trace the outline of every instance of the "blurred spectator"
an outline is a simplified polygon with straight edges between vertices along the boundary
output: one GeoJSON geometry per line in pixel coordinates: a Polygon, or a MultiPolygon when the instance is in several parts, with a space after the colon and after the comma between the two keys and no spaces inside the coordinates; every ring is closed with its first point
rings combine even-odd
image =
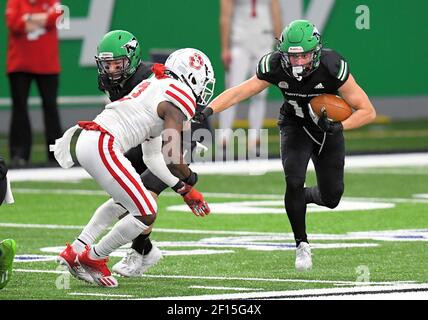
{"type": "MultiPolygon", "coordinates": [[[[279,37],[282,30],[281,13],[280,6],[278,0],[221,0],[220,28],[221,34],[222,59],[226,73],[226,87],[232,87],[239,84],[255,73],[255,69],[260,58],[265,54],[271,51],[273,47],[275,37],[279,37]]],[[[267,89],[250,100],[249,111],[249,128],[259,130],[262,126],[264,118],[266,106],[266,99],[267,89]]],[[[223,111],[219,115],[220,129],[232,129],[237,107],[223,111]]],[[[259,143],[259,134],[249,137],[249,148],[254,147],[259,143]]],[[[223,146],[230,137],[230,130],[222,133],[223,146]]]]}
{"type": "Polygon", "coordinates": [[[41,97],[43,109],[48,160],[54,162],[53,153],[49,153],[49,144],[55,144],[55,139],[62,136],[57,101],[60,67],[59,58],[58,37],[56,25],[57,19],[62,13],[58,0],[8,0],[6,10],[6,23],[9,30],[8,39],[7,64],[7,71],[9,79],[12,103],[12,114],[9,141],[10,155],[13,167],[21,167],[26,165],[30,159],[32,139],[31,127],[28,110],[28,98],[32,80],[35,80],[41,97]]]}

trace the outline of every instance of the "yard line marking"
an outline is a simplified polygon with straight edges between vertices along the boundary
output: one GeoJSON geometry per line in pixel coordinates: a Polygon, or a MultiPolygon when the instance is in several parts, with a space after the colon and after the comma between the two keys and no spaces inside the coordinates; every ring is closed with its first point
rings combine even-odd
{"type": "MultiPolygon", "coordinates": [[[[201,174],[217,174],[234,175],[263,174],[269,172],[283,172],[283,167],[280,159],[257,160],[222,162],[198,162],[191,165],[192,170],[201,174]]],[[[345,163],[345,170],[352,168],[372,168],[377,167],[381,168],[400,167],[419,167],[428,165],[428,153],[404,153],[400,154],[372,155],[366,155],[346,156],[345,163]]],[[[81,167],[69,168],[71,169],[53,168],[29,169],[15,169],[9,170],[8,175],[12,182],[21,181],[65,181],[87,179],[91,179],[90,175],[81,167]]],[[[312,162],[309,162],[308,171],[313,171],[314,169],[312,162]]]]}
{"type": "Polygon", "coordinates": [[[81,195],[94,196],[92,195],[108,196],[108,195],[105,191],[99,190],[95,190],[73,189],[40,189],[20,188],[14,188],[13,191],[14,193],[35,194],[51,194],[72,195],[81,195]]]}
{"type": "Polygon", "coordinates": [[[65,271],[55,270],[46,270],[28,269],[13,269],[14,272],[34,273],[43,273],[60,274],[69,274],[69,272],[64,270],[65,271]]]}
{"type": "Polygon", "coordinates": [[[87,293],[71,292],[73,293],[68,293],[68,295],[79,296],[89,296],[106,297],[117,297],[130,298],[134,297],[133,295],[129,295],[113,294],[92,293],[87,293]]]}
{"type": "MultiPolygon", "coordinates": [[[[104,191],[98,190],[67,189],[39,189],[17,188],[13,188],[13,193],[48,194],[58,194],[77,195],[90,196],[94,195],[105,196],[109,196],[104,191]]],[[[278,200],[283,200],[284,196],[283,194],[249,194],[227,193],[215,193],[205,192],[204,195],[206,198],[210,198],[243,199],[255,199],[278,200]]],[[[418,199],[410,198],[380,198],[358,197],[343,197],[342,200],[357,201],[389,202],[398,203],[428,203],[428,198],[423,198],[418,199]]],[[[169,192],[164,192],[161,196],[172,197],[178,197],[177,193],[169,192]]]]}
{"type": "Polygon", "coordinates": [[[151,298],[144,298],[148,300],[217,300],[236,299],[240,300],[247,299],[290,299],[316,297],[337,296],[368,294],[378,294],[406,292],[426,292],[426,297],[428,297],[428,284],[411,285],[407,284],[400,284],[402,285],[382,286],[362,286],[350,288],[335,288],[313,289],[279,291],[240,293],[207,295],[191,296],[178,296],[151,298]]]}
{"type": "Polygon", "coordinates": [[[85,226],[64,225],[60,225],[42,224],[29,224],[9,223],[0,223],[0,227],[20,228],[39,229],[63,229],[80,230],[84,228],[85,226]]]}
{"type": "Polygon", "coordinates": [[[231,287],[227,287],[209,286],[199,286],[195,285],[193,286],[189,286],[189,288],[201,289],[216,290],[222,290],[241,291],[260,291],[265,289],[259,288],[247,288],[231,287]]]}
{"type": "MultiPolygon", "coordinates": [[[[209,276],[190,276],[178,275],[180,276],[172,275],[151,275],[143,274],[142,277],[155,278],[161,278],[184,279],[191,279],[214,280],[228,280],[235,281],[233,280],[244,281],[274,282],[309,283],[336,284],[357,285],[367,285],[367,282],[344,281],[338,280],[339,281],[327,280],[322,280],[300,279],[289,279],[267,278],[249,278],[231,277],[209,276]]],[[[411,283],[415,283],[415,281],[386,281],[384,282],[371,282],[368,284],[385,285],[389,285],[399,283],[405,283],[403,284],[411,283]]]]}
{"type": "MultiPolygon", "coordinates": [[[[231,277],[209,276],[197,276],[175,275],[151,275],[143,274],[142,278],[159,278],[182,279],[212,280],[248,281],[261,282],[275,282],[310,283],[335,284],[345,284],[353,286],[354,285],[381,285],[404,284],[412,284],[416,281],[396,281],[374,282],[363,282],[345,281],[321,280],[299,279],[289,279],[267,278],[249,278],[231,277]]],[[[68,271],[48,270],[26,269],[15,269],[13,271],[17,272],[38,273],[68,274],[68,271]]]]}

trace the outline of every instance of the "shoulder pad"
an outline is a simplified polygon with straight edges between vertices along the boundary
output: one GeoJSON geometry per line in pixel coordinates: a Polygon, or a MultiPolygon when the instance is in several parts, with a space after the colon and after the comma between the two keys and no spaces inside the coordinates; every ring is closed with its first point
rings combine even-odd
{"type": "Polygon", "coordinates": [[[277,51],[273,51],[263,56],[260,60],[257,67],[257,75],[259,78],[263,78],[271,73],[276,70],[276,69],[280,63],[280,57],[278,52],[277,51]]]}
{"type": "Polygon", "coordinates": [[[328,70],[331,75],[332,76],[337,79],[341,82],[345,82],[349,76],[349,66],[347,61],[339,54],[335,51],[330,49],[323,49],[321,58],[321,62],[328,70]]]}
{"type": "Polygon", "coordinates": [[[186,116],[189,121],[194,115],[196,108],[196,100],[191,89],[186,85],[178,81],[171,79],[165,79],[160,81],[164,82],[163,93],[167,101],[171,102],[173,104],[179,108],[186,116]]]}

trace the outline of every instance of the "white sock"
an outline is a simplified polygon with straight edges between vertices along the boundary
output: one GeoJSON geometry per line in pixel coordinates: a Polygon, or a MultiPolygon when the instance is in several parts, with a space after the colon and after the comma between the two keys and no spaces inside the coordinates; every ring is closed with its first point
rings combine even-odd
{"type": "Polygon", "coordinates": [[[79,254],[85,250],[85,245],[92,245],[99,236],[105,230],[122,215],[128,211],[118,204],[114,202],[114,200],[110,198],[97,209],[91,219],[85,227],[81,233],[73,243],[73,247],[75,251],[79,254]]]}
{"type": "Polygon", "coordinates": [[[91,248],[89,255],[92,259],[103,259],[107,257],[114,251],[123,245],[128,243],[134,239],[140,234],[149,228],[148,226],[143,223],[135,217],[131,215],[127,215],[122,219],[114,225],[113,229],[101,239],[99,243],[91,248]]]}

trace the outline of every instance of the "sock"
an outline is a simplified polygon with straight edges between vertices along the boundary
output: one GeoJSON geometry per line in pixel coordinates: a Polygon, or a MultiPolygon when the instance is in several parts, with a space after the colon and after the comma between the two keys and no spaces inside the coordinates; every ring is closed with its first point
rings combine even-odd
{"type": "Polygon", "coordinates": [[[151,233],[147,233],[149,234],[141,234],[136,238],[133,240],[131,248],[138,252],[140,254],[145,255],[149,253],[152,247],[151,241],[150,241],[149,237],[151,233]]]}
{"type": "Polygon", "coordinates": [[[90,252],[90,257],[94,259],[103,259],[107,257],[114,251],[123,245],[129,243],[149,227],[147,226],[135,217],[131,215],[128,215],[116,223],[111,231],[103,237],[97,245],[93,246],[90,252]]]}
{"type": "Polygon", "coordinates": [[[309,244],[309,242],[307,238],[302,238],[304,239],[295,239],[296,245],[297,248],[299,246],[301,242],[305,242],[309,244]]]}
{"type": "Polygon", "coordinates": [[[109,199],[98,208],[91,219],[85,227],[81,233],[73,243],[73,247],[76,252],[80,253],[84,251],[86,245],[92,245],[99,236],[105,230],[115,221],[122,215],[127,212],[121,205],[115,203],[113,199],[109,199]]]}

